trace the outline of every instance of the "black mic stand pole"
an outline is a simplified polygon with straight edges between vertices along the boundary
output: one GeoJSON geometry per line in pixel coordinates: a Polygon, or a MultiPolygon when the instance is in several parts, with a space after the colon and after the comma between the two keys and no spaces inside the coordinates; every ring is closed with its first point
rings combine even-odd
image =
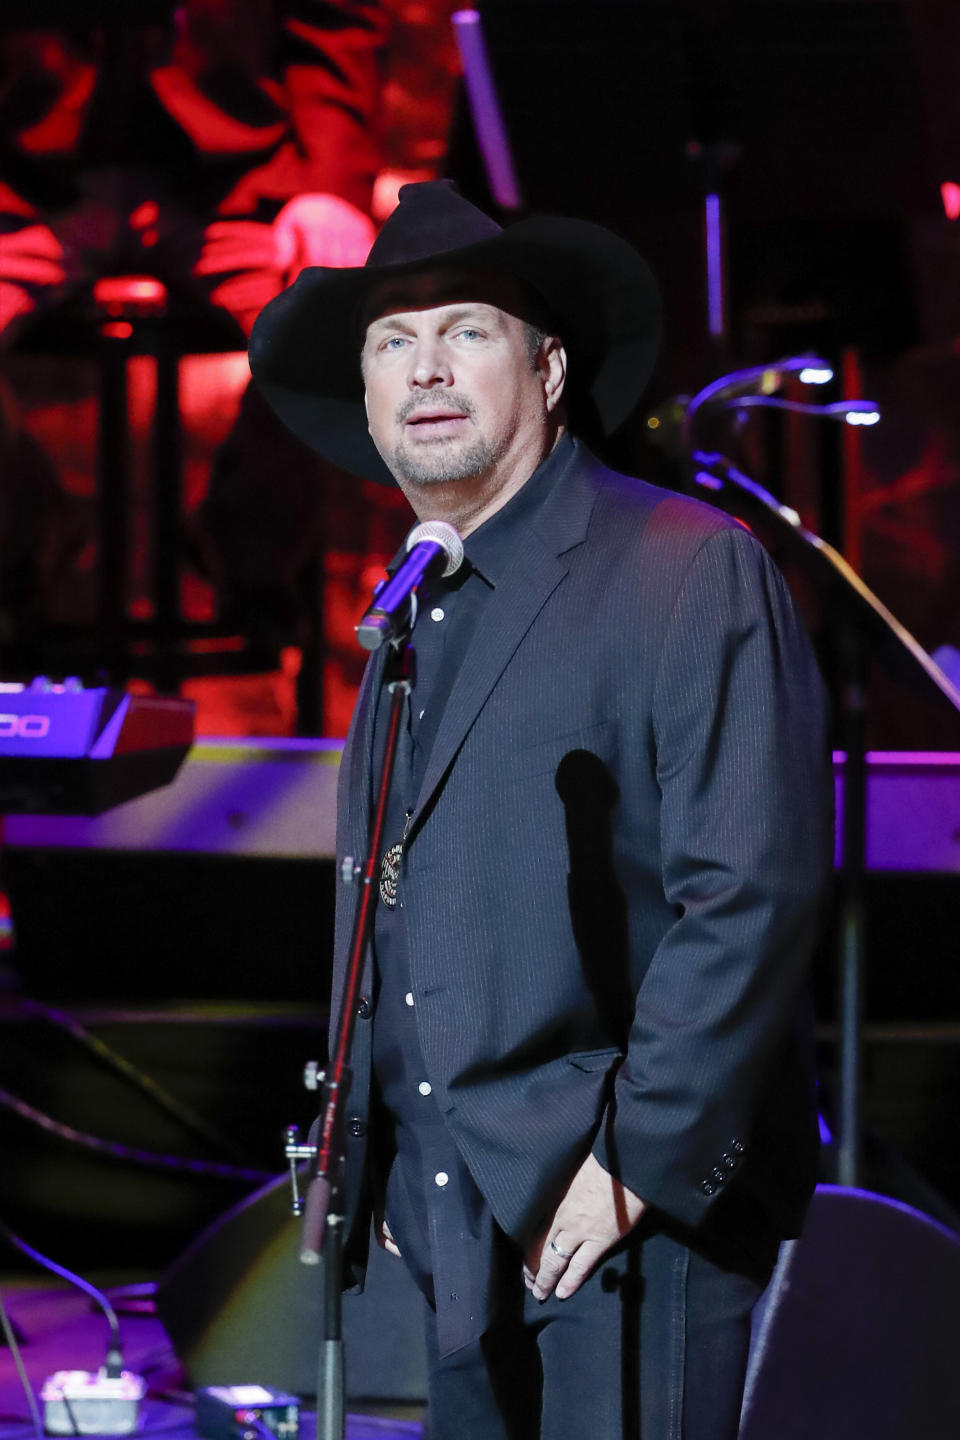
{"type": "Polygon", "coordinates": [[[391,643],[383,684],[392,693],[384,760],[377,791],[366,859],[358,871],[361,885],[338,1014],[336,1039],[324,1079],[323,1098],[313,1174],[305,1200],[300,1259],[306,1264],[317,1264],[323,1258],[323,1335],[319,1362],[316,1430],[318,1440],[345,1440],[344,1374],[341,1315],[343,1223],[343,1105],[350,1079],[349,1062],[364,958],[370,936],[377,895],[376,875],[404,703],[410,688],[410,654],[406,636],[391,643]]]}
{"type": "Polygon", "coordinates": [[[840,743],[844,751],[839,926],[839,1074],[835,1179],[840,1186],[855,1187],[861,1184],[862,1032],[866,961],[864,898],[868,796],[866,751],[867,661],[864,642],[853,624],[843,624],[839,636],[842,667],[838,713],[840,743]]]}

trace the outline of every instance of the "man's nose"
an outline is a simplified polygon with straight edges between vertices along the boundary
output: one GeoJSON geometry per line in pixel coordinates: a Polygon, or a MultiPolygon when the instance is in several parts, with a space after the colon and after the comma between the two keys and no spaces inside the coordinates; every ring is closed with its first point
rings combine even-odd
{"type": "Polygon", "coordinates": [[[448,385],[452,383],[452,371],[447,357],[442,346],[433,340],[426,340],[417,344],[410,371],[410,388],[431,388],[438,385],[448,385]]]}

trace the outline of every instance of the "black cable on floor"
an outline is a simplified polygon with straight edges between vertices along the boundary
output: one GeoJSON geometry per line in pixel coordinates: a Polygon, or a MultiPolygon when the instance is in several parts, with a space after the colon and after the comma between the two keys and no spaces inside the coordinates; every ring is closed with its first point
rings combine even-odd
{"type": "Polygon", "coordinates": [[[132,1084],[163,1110],[211,1146],[236,1162],[242,1162],[243,1156],[236,1146],[193,1110],[168,1092],[156,1081],[115,1050],[99,1037],[93,1034],[71,1015],[46,1003],[24,996],[20,1002],[27,1011],[38,1015],[52,1025],[63,1030],[106,1065],[132,1084]]]}

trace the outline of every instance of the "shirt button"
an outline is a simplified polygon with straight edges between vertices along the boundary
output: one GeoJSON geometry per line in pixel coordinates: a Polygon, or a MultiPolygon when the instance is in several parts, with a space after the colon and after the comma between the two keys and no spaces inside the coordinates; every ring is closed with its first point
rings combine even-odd
{"type": "Polygon", "coordinates": [[[435,1177],[435,1184],[441,1188],[447,1185],[449,1178],[447,1172],[441,1171],[436,1173],[435,1177]]]}
{"type": "Polygon", "coordinates": [[[432,1091],[432,1085],[428,1082],[424,1081],[419,1083],[418,1088],[419,1092],[422,1096],[426,1096],[430,1095],[432,1091]]]}
{"type": "Polygon", "coordinates": [[[439,622],[444,619],[445,613],[443,609],[439,607],[434,607],[430,613],[430,618],[435,622],[439,622]]]}
{"type": "Polygon", "coordinates": [[[405,1004],[409,1007],[414,1007],[414,997],[412,992],[407,992],[404,997],[405,1004]]]}

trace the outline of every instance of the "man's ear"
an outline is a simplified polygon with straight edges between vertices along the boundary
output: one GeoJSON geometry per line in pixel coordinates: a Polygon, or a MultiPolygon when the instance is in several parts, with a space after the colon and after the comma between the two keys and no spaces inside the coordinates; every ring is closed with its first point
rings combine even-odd
{"type": "Polygon", "coordinates": [[[558,337],[548,336],[542,345],[539,363],[543,377],[544,393],[547,411],[554,411],[561,401],[565,384],[567,363],[565,348],[558,337]]]}

